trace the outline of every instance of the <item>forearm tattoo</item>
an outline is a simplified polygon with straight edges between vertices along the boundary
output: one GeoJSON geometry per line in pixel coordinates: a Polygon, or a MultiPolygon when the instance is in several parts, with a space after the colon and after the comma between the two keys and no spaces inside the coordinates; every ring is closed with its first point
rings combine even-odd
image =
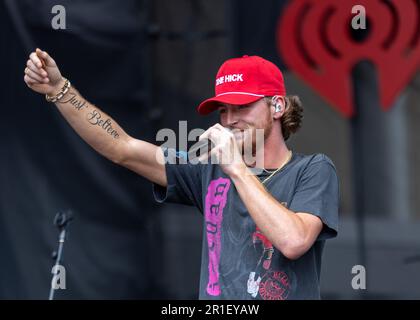
{"type": "Polygon", "coordinates": [[[79,97],[78,97],[76,93],[72,92],[70,92],[67,99],[58,102],[62,104],[69,103],[75,107],[75,109],[79,110],[79,111],[86,107],[87,107],[87,105],[86,101],[79,97]]]}
{"type": "MultiPolygon", "coordinates": [[[[105,120],[102,117],[101,113],[98,110],[94,109],[85,115],[87,119],[90,124],[99,126],[104,130],[112,137],[115,139],[119,139],[119,135],[115,129],[113,128],[111,120],[109,118],[105,120]]],[[[88,105],[87,101],[78,96],[76,92],[69,92],[68,97],[58,103],[62,104],[69,103],[77,110],[80,111],[84,109],[89,109],[89,105],[88,105]]]]}
{"type": "Polygon", "coordinates": [[[100,112],[99,111],[94,109],[92,112],[88,113],[87,116],[87,120],[93,125],[97,125],[100,127],[113,137],[113,138],[118,139],[119,135],[116,130],[112,127],[112,123],[110,119],[106,119],[106,120],[100,118],[102,117],[100,112]]]}

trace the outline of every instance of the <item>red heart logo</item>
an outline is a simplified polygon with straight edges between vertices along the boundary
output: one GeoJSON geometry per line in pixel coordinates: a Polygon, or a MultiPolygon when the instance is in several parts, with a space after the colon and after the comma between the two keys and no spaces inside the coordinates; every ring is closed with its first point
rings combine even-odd
{"type": "Polygon", "coordinates": [[[277,30],[277,46],[286,64],[342,114],[347,117],[354,115],[354,106],[351,73],[354,66],[361,60],[369,60],[375,64],[378,73],[380,100],[383,110],[388,110],[400,92],[404,89],[415,74],[420,64],[420,0],[381,1],[377,0],[358,0],[357,5],[361,5],[365,8],[366,16],[370,26],[368,36],[362,42],[354,40],[351,34],[352,9],[356,4],[350,0],[296,0],[290,2],[280,19],[277,30]]]}

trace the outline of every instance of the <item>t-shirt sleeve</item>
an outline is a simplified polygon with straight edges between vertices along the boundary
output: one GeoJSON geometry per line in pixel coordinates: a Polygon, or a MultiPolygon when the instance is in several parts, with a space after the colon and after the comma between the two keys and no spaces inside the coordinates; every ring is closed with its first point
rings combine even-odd
{"type": "Polygon", "coordinates": [[[165,159],[165,168],[167,179],[167,188],[153,183],[153,193],[156,201],[160,203],[167,202],[177,203],[194,206],[198,207],[202,212],[202,164],[192,164],[188,162],[187,154],[176,150],[162,147],[165,159]]]}
{"type": "Polygon", "coordinates": [[[324,155],[320,154],[315,156],[304,170],[302,175],[298,183],[290,205],[289,209],[295,212],[300,212],[309,213],[317,216],[323,221],[323,228],[316,240],[323,240],[337,236],[338,230],[338,217],[339,195],[339,183],[335,167],[331,160],[324,155]]]}

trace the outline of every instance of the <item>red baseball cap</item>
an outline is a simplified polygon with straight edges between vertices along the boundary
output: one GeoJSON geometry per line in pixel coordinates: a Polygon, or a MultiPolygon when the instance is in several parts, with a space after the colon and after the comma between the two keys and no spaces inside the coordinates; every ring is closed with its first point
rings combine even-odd
{"type": "Polygon", "coordinates": [[[239,105],[248,104],[256,101],[266,96],[270,96],[279,95],[284,96],[286,93],[283,76],[279,68],[273,63],[258,56],[252,56],[244,55],[243,57],[230,59],[224,62],[218,71],[215,84],[215,97],[205,100],[198,106],[197,110],[199,114],[204,115],[208,114],[217,109],[220,103],[239,105]]]}

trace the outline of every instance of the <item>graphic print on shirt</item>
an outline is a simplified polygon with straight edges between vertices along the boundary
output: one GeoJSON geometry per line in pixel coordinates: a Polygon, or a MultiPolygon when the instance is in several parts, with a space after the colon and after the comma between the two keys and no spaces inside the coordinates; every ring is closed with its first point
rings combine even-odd
{"type": "MultiPolygon", "coordinates": [[[[271,270],[271,265],[274,252],[274,248],[272,244],[265,236],[257,226],[255,231],[252,235],[252,240],[255,250],[261,253],[255,269],[255,271],[250,272],[247,284],[247,292],[255,299],[259,293],[262,299],[267,300],[283,300],[287,299],[291,288],[288,276],[284,271],[275,271],[271,270]]],[[[282,205],[287,207],[287,203],[282,202],[282,205]]]]}
{"type": "Polygon", "coordinates": [[[262,299],[265,300],[286,300],[291,290],[291,286],[289,276],[283,271],[268,271],[264,276],[260,284],[259,292],[262,299]]]}
{"type": "Polygon", "coordinates": [[[255,298],[259,292],[259,288],[262,277],[264,270],[269,270],[274,250],[273,246],[269,240],[264,236],[258,227],[256,227],[256,231],[253,233],[252,238],[253,244],[255,249],[259,251],[257,247],[262,246],[262,251],[256,267],[255,271],[251,272],[250,273],[247,285],[247,291],[251,296],[255,298]]]}
{"type": "Polygon", "coordinates": [[[219,280],[219,267],[221,251],[221,229],[223,218],[223,213],[227,200],[227,196],[231,183],[229,179],[223,178],[219,178],[215,180],[212,180],[209,184],[205,200],[205,218],[209,260],[208,268],[209,276],[207,287],[207,293],[212,296],[218,296],[221,294],[221,290],[219,280]]]}

